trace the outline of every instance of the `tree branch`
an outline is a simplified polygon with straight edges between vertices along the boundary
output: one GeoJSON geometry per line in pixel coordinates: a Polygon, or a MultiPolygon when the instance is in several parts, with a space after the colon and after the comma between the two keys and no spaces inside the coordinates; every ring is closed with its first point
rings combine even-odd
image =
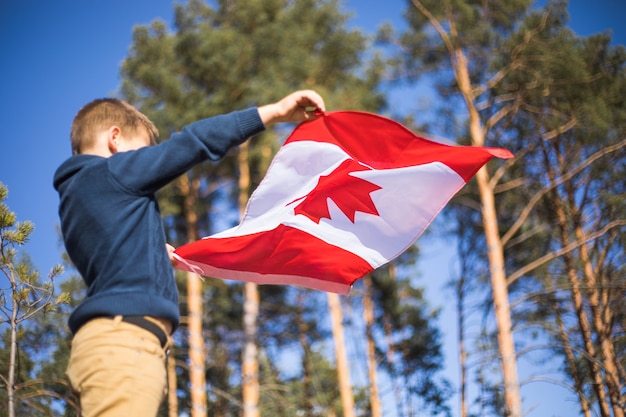
{"type": "Polygon", "coordinates": [[[566,123],[549,132],[543,134],[541,140],[548,141],[553,139],[559,135],[568,131],[575,127],[577,125],[577,121],[575,117],[573,117],[566,123]]]}
{"type": "Polygon", "coordinates": [[[517,112],[519,108],[519,104],[516,100],[514,102],[502,107],[486,121],[485,128],[485,132],[487,132],[501,120],[508,115],[513,112],[517,112]]]}
{"type": "Polygon", "coordinates": [[[546,10],[538,27],[525,33],[524,38],[524,42],[517,44],[510,54],[511,57],[510,64],[496,72],[486,83],[485,85],[476,89],[476,93],[479,95],[485,92],[488,88],[492,88],[495,86],[510,72],[521,67],[523,65],[517,60],[521,52],[526,49],[533,37],[542,31],[546,25],[549,13],[546,10]]]}
{"type": "Polygon", "coordinates": [[[626,219],[621,219],[610,222],[600,230],[588,235],[585,239],[581,241],[579,240],[572,242],[559,250],[550,253],[544,256],[539,258],[516,271],[507,278],[507,285],[510,285],[523,275],[542,265],[567,253],[605,234],[610,230],[616,227],[626,226],[626,219]]]}
{"type": "Polygon", "coordinates": [[[453,52],[455,48],[448,34],[440,23],[432,14],[428,9],[424,7],[420,0],[412,0],[413,5],[425,16],[434,27],[439,34],[446,47],[450,53],[453,58],[453,52]]]}
{"type": "Polygon", "coordinates": [[[505,245],[519,229],[527,219],[534,207],[543,197],[546,194],[557,186],[569,180],[586,168],[598,159],[612,152],[619,150],[625,146],[626,146],[626,138],[620,142],[614,145],[603,148],[599,151],[592,155],[576,167],[561,177],[551,184],[545,187],[535,194],[524,208],[516,221],[502,237],[502,244],[505,245]]]}

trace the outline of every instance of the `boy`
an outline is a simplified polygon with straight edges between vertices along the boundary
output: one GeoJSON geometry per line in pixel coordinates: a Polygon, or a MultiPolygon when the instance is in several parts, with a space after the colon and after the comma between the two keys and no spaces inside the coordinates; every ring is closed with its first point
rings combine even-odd
{"type": "Polygon", "coordinates": [[[69,326],[74,336],[67,374],[79,396],[83,417],[102,416],[156,416],[166,385],[165,357],[171,334],[179,324],[178,296],[165,237],[155,193],[160,188],[204,160],[219,160],[233,147],[272,124],[280,122],[298,122],[316,117],[307,108],[324,111],[324,100],[314,91],[304,90],[292,93],[276,103],[201,120],[192,124],[159,145],[155,145],[158,131],[150,120],[129,104],[117,99],[98,99],[84,106],[75,117],[71,129],[72,156],[57,169],[53,184],[60,197],[59,213],[66,250],[88,287],[86,300],[76,308],[69,320],[69,326]]]}

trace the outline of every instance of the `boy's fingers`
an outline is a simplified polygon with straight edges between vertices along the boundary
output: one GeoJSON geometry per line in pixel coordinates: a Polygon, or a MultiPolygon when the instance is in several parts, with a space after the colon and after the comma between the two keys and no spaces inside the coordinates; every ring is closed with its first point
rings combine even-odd
{"type": "Polygon", "coordinates": [[[178,261],[174,255],[175,248],[171,245],[170,244],[166,244],[166,247],[171,264],[174,266],[178,263],[178,261]]]}

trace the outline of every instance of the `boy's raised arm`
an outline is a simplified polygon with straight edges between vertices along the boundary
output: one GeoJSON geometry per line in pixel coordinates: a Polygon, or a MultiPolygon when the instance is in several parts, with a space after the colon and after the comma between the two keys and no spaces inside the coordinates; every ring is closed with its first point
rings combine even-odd
{"type": "Polygon", "coordinates": [[[325,112],[325,105],[321,96],[316,92],[312,90],[301,90],[290,94],[279,101],[274,103],[258,107],[259,114],[265,126],[281,122],[299,122],[317,117],[314,112],[318,111],[325,112]]]}

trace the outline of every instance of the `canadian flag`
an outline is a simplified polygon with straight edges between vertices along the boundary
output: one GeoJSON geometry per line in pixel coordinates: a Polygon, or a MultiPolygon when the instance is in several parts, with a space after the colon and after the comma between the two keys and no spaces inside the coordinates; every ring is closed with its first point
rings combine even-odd
{"type": "Polygon", "coordinates": [[[327,113],[316,119],[297,126],[275,157],[264,179],[251,196],[241,223],[237,227],[176,248],[177,268],[216,278],[249,281],[261,284],[290,284],[347,295],[353,283],[376,268],[394,259],[412,245],[447,203],[491,157],[512,158],[512,154],[504,149],[444,145],[417,136],[400,124],[384,117],[368,113],[346,111],[327,113]]]}

